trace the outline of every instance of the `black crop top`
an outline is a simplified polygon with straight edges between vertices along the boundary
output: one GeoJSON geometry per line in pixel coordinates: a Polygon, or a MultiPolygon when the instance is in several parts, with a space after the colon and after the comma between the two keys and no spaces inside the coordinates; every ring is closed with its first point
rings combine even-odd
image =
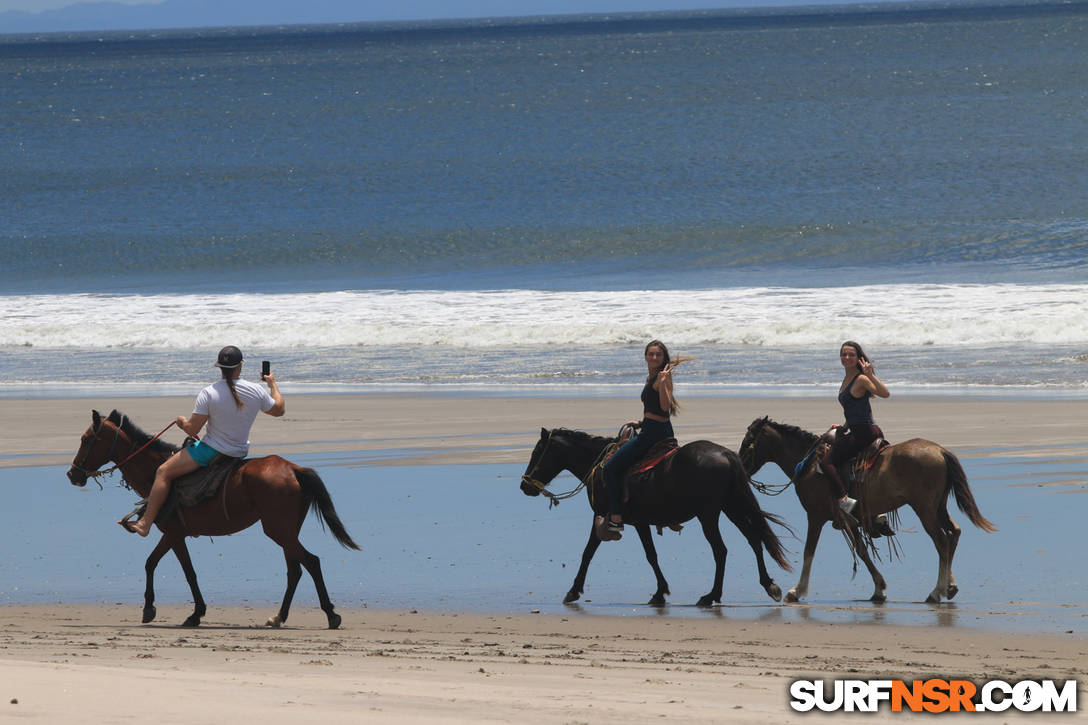
{"type": "Polygon", "coordinates": [[[668,419],[670,415],[668,411],[662,410],[660,400],[659,392],[653,388],[653,379],[647,381],[641,393],[641,398],[644,408],[644,412],[653,414],[668,419]]]}
{"type": "Polygon", "coordinates": [[[862,398],[856,398],[852,395],[851,388],[859,375],[854,376],[851,380],[839,394],[838,399],[843,408],[847,426],[858,424],[874,424],[868,391],[862,398]]]}

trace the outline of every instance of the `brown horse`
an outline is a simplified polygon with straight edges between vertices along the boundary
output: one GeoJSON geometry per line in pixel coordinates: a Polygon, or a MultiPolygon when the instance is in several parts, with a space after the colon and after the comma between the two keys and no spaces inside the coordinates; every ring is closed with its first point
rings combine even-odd
{"type": "MultiPolygon", "coordinates": [[[[969,487],[962,466],[955,455],[934,442],[916,438],[889,447],[883,451],[867,475],[864,490],[858,494],[859,511],[876,513],[893,511],[906,503],[914,510],[935,545],[939,558],[938,581],[926,600],[929,604],[953,598],[958,590],[951,567],[961,530],[950,518],[946,506],[949,492],[953,492],[957,504],[973,524],[989,533],[998,529],[982,516],[969,487]]],[[[805,543],[803,567],[798,584],[786,594],[786,602],[796,602],[807,595],[811,565],[823,524],[842,516],[830,481],[811,464],[795,473],[799,464],[807,459],[817,442],[818,436],[795,426],[777,423],[764,416],[750,425],[741,444],[740,457],[750,475],[755,475],[766,462],[773,462],[789,476],[808,518],[808,530],[805,543]]],[[[865,563],[875,584],[871,602],[885,602],[886,583],[873,564],[865,546],[859,545],[854,549],[865,563]]],[[[857,522],[847,521],[854,542],[860,542],[857,522]]]]}
{"type": "MultiPolygon", "coordinates": [[[[315,583],[321,608],[327,616],[329,629],[337,629],[342,621],[329,599],[318,558],[300,544],[298,535],[308,510],[312,510],[343,547],[358,550],[337,515],[326,487],[315,471],[295,465],[277,455],[247,460],[224,482],[220,493],[196,506],[184,509],[183,518],[176,513],[165,523],[157,524],[164,534],[145,562],[146,582],[143,622],[147,623],[155,619],[153,580],[155,568],[167,551],[172,550],[180,563],[192,592],[195,608],[182,626],[195,627],[207,611],[185,541],[188,536],[228,535],[244,530],[259,520],[266,535],[282,547],[287,565],[287,588],[279,612],[266,622],[266,626],[280,627],[285,621],[304,566],[315,583]]],[[[109,461],[119,465],[125,484],[144,498],[150,493],[156,470],[177,448],[142,431],[115,409],[106,419],[93,410],[91,425],[82,436],[80,446],[67,476],[73,485],[84,486],[89,477],[97,477],[107,472],[98,470],[109,461]]]]}

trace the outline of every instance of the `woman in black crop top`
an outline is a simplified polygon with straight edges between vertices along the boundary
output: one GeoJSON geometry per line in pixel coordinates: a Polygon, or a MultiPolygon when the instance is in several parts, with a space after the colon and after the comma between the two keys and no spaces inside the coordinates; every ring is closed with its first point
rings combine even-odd
{"type": "Polygon", "coordinates": [[[844,369],[844,378],[839,390],[838,399],[844,410],[845,425],[838,428],[832,445],[821,460],[822,469],[836,487],[840,507],[849,514],[857,504],[856,500],[848,496],[836,466],[849,460],[863,450],[874,440],[884,436],[872,417],[870,398],[874,395],[887,399],[890,395],[888,388],[877,378],[871,362],[859,344],[853,341],[847,341],[840,346],[840,361],[844,369]]]}
{"type": "Polygon", "coordinates": [[[622,479],[628,468],[642,458],[655,443],[674,436],[670,419],[676,412],[678,407],[673,394],[672,369],[676,366],[671,360],[667,347],[660,340],[653,340],[645,347],[644,356],[649,371],[641,395],[644,410],[642,422],[637,424],[639,432],[616,451],[602,469],[608,497],[608,512],[601,538],[605,540],[617,540],[623,528],[622,513],[622,479]]]}

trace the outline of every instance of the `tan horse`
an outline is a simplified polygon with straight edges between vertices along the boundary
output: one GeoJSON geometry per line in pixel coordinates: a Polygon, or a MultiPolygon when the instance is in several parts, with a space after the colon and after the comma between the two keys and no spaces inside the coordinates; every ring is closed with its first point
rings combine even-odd
{"type": "MultiPolygon", "coordinates": [[[[965,473],[956,456],[936,443],[916,438],[889,447],[882,452],[866,476],[867,483],[859,498],[859,510],[875,513],[893,511],[906,504],[914,510],[936,547],[939,559],[937,584],[925,600],[930,603],[953,599],[958,590],[951,567],[961,530],[950,518],[946,506],[949,492],[953,492],[957,504],[973,524],[990,533],[997,528],[981,514],[968,485],[965,473]]],[[[795,474],[796,468],[811,452],[819,437],[795,426],[778,423],[764,417],[750,424],[741,445],[740,459],[752,476],[767,462],[774,462],[790,478],[809,520],[800,582],[786,594],[785,601],[796,602],[807,595],[811,565],[823,524],[842,516],[831,484],[811,463],[795,474]]],[[[886,582],[873,563],[865,546],[859,545],[854,548],[865,564],[874,581],[874,592],[870,599],[875,602],[885,602],[886,582]]],[[[856,542],[860,541],[857,523],[850,521],[847,526],[856,542]]]]}
{"type": "MultiPolygon", "coordinates": [[[[352,550],[359,548],[347,533],[334,508],[326,487],[315,471],[297,466],[276,455],[247,461],[224,482],[220,493],[198,505],[184,509],[183,520],[176,512],[165,524],[157,524],[164,534],[145,562],[146,583],[143,623],[155,619],[153,579],[156,566],[167,551],[173,550],[183,570],[194,599],[194,611],[182,626],[197,626],[207,611],[185,541],[188,536],[228,535],[243,530],[260,520],[266,535],[282,547],[287,566],[287,588],[279,612],[266,622],[267,627],[280,627],[285,621],[304,566],[314,581],[321,608],[327,614],[329,629],[337,629],[342,621],[328,597],[318,557],[306,550],[299,541],[298,535],[308,510],[312,509],[341,545],[352,550]]],[[[96,411],[92,411],[92,424],[82,436],[80,446],[67,476],[73,485],[84,486],[88,478],[102,475],[100,468],[108,462],[117,463],[126,484],[145,499],[151,490],[156,468],[178,449],[162,440],[156,440],[133,425],[127,417],[115,410],[105,419],[96,411]]]]}

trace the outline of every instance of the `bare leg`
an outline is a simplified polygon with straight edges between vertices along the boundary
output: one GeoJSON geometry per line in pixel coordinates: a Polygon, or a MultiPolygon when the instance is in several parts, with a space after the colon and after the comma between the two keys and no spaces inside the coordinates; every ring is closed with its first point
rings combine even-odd
{"type": "Polygon", "coordinates": [[[181,476],[199,469],[201,465],[195,461],[186,449],[182,449],[172,456],[157,469],[153,485],[144,514],[138,521],[131,525],[131,530],[143,537],[147,536],[168,495],[172,481],[181,476]]]}

